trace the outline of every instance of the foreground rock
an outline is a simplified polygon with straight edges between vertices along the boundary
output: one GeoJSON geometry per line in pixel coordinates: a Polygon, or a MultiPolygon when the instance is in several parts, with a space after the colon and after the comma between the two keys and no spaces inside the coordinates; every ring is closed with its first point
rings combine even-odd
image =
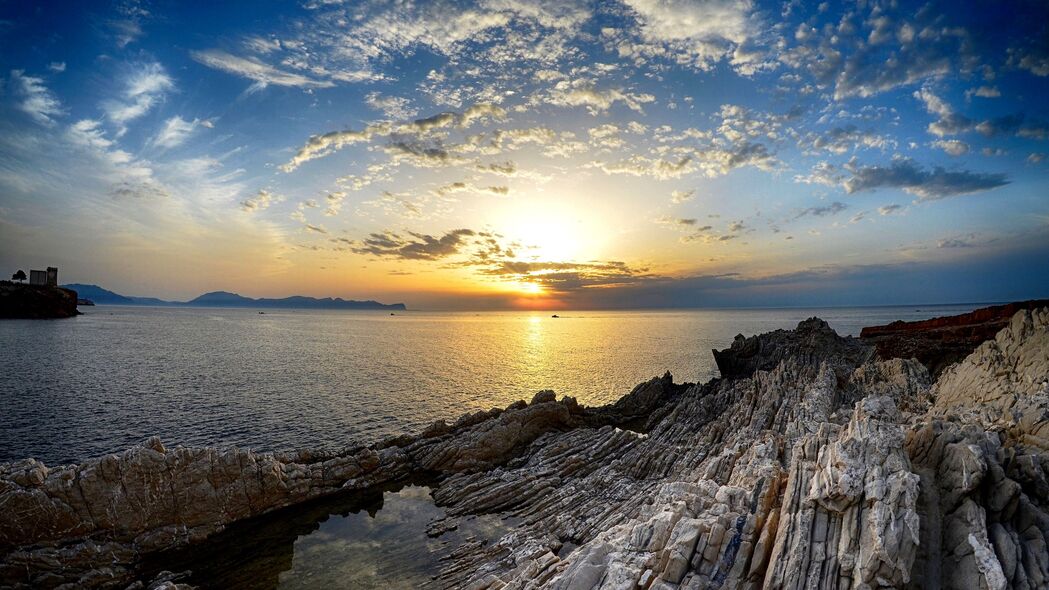
{"type": "Polygon", "coordinates": [[[367,488],[426,472],[437,479],[433,497],[448,513],[443,528],[470,514],[497,512],[518,517],[519,526],[493,544],[466,544],[451,552],[433,586],[476,588],[1043,588],[1049,584],[1049,453],[1049,309],[1018,311],[1004,329],[933,383],[925,366],[913,359],[878,360],[873,349],[854,339],[837,337],[820,319],[803,321],[798,328],[745,339],[730,349],[731,377],[699,385],[675,385],[669,375],[643,383],[617,404],[591,410],[543,391],[529,403],[465,416],[454,424],[436,423],[421,435],[333,454],[258,454],[243,450],[166,449],[156,440],[128,452],[79,465],[50,469],[31,460],[0,467],[1,585],[123,587],[146,573],[136,570],[143,554],[193,542],[239,519],[322,496],[367,488]]]}
{"type": "Polygon", "coordinates": [[[59,287],[36,285],[17,284],[9,281],[0,281],[0,319],[55,319],[72,317],[80,314],[77,308],[78,297],[76,291],[59,287]]]}

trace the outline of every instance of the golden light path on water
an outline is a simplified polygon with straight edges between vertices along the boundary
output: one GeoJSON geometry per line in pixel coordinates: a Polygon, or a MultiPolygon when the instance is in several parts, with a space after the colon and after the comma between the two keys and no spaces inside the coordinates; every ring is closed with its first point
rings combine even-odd
{"type": "Polygon", "coordinates": [[[268,450],[310,447],[342,448],[356,440],[366,442],[397,433],[417,431],[437,419],[453,420],[465,412],[502,407],[546,389],[575,397],[584,405],[598,405],[616,400],[640,382],[670,370],[677,381],[704,381],[717,374],[709,350],[729,346],[734,336],[790,327],[816,314],[844,333],[858,333],[861,326],[968,311],[967,307],[794,310],[585,311],[538,312],[376,312],[358,313],[291,310],[211,309],[96,306],[72,322],[47,322],[26,331],[17,320],[0,323],[0,338],[11,345],[0,359],[0,374],[21,376],[0,382],[0,462],[33,456],[53,465],[118,451],[158,434],[167,445],[236,445],[268,450]]]}

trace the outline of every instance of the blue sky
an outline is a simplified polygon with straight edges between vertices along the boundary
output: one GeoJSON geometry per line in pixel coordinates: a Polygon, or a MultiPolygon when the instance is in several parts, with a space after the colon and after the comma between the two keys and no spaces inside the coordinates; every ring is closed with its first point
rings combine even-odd
{"type": "Polygon", "coordinates": [[[831,3],[627,0],[623,4],[490,0],[481,2],[79,3],[3,3],[0,13],[0,261],[6,269],[60,265],[64,280],[97,283],[120,292],[182,298],[218,288],[261,297],[300,294],[403,300],[416,307],[552,307],[865,304],[1009,299],[1047,295],[1049,280],[1049,8],[1044,2],[831,3]]]}

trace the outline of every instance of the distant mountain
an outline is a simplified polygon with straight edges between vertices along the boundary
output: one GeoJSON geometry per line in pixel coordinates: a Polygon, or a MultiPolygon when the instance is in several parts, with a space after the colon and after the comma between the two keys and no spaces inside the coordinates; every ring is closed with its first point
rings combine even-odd
{"type": "Polygon", "coordinates": [[[163,306],[172,306],[183,305],[185,303],[168,301],[152,297],[146,297],[130,296],[129,298],[132,300],[134,305],[163,306]]]}
{"type": "Polygon", "coordinates": [[[110,304],[125,305],[134,304],[135,302],[132,298],[118,294],[95,285],[79,284],[67,284],[62,287],[76,291],[79,298],[83,299],[87,299],[97,304],[110,304]]]}
{"type": "Polygon", "coordinates": [[[364,301],[346,300],[339,298],[317,298],[302,296],[294,296],[276,299],[270,298],[251,298],[228,292],[219,291],[204,294],[186,303],[186,305],[197,306],[246,307],[283,308],[328,309],[373,309],[406,310],[404,303],[385,304],[371,300],[364,301]]]}
{"type": "Polygon", "coordinates": [[[95,285],[77,284],[69,284],[64,287],[77,291],[79,297],[90,300],[99,305],[154,305],[177,306],[219,307],[301,308],[306,309],[357,309],[406,310],[404,303],[385,304],[371,300],[366,301],[346,300],[339,298],[317,298],[301,296],[294,296],[276,299],[266,298],[255,299],[228,292],[220,291],[207,293],[187,302],[172,302],[150,297],[138,297],[121,295],[95,285]]]}
{"type": "Polygon", "coordinates": [[[205,306],[242,306],[249,305],[253,300],[250,298],[233,293],[221,291],[216,291],[203,294],[187,302],[188,305],[205,306]]]}

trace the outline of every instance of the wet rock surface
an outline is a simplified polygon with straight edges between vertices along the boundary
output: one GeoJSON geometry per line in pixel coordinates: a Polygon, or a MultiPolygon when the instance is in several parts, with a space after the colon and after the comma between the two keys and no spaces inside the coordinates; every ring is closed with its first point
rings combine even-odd
{"type": "Polygon", "coordinates": [[[126,452],[74,466],[50,468],[31,460],[0,466],[0,585],[19,587],[126,587],[139,579],[145,588],[157,578],[141,568],[144,556],[162,565],[166,549],[191,545],[235,522],[323,498],[367,490],[424,474],[433,479],[433,498],[448,516],[432,528],[435,535],[468,515],[496,513],[513,518],[514,528],[493,543],[465,543],[446,554],[431,586],[475,588],[1044,588],[1049,582],[1049,309],[1018,310],[1003,329],[934,382],[917,359],[881,359],[862,340],[840,337],[814,317],[797,328],[739,340],[717,360],[726,376],[701,385],[674,384],[669,375],[642,384],[617,404],[589,410],[547,391],[502,410],[467,414],[453,424],[437,422],[421,434],[330,454],[266,454],[234,449],[165,449],[158,439],[126,452]]]}

